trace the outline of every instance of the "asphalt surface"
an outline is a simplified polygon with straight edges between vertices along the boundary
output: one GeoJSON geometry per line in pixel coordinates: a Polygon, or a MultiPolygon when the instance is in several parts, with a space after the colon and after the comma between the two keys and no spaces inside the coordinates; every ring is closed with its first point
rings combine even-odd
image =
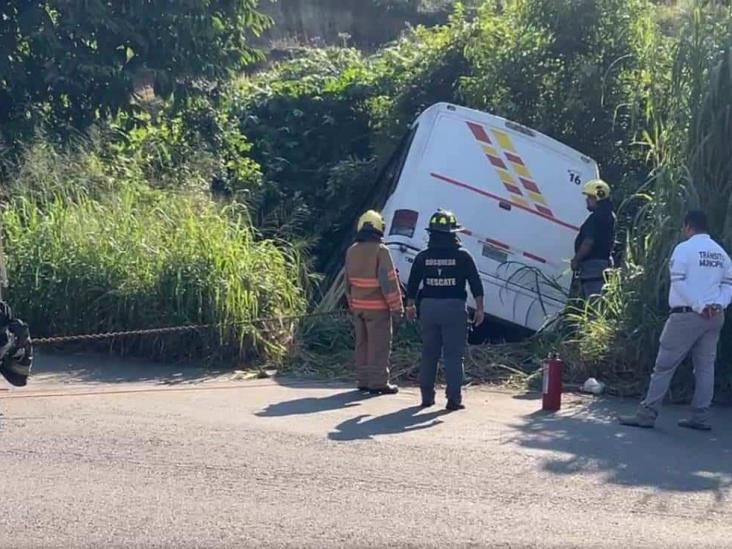
{"type": "Polygon", "coordinates": [[[214,374],[195,369],[171,371],[144,364],[119,363],[105,358],[41,358],[33,384],[23,390],[0,391],[0,547],[538,547],[732,547],[732,510],[729,497],[732,478],[732,409],[717,410],[716,429],[712,434],[683,431],[674,425],[683,408],[667,408],[656,431],[634,430],[614,424],[613,415],[633,409],[633,402],[571,397],[562,412],[552,416],[537,412],[541,403],[533,397],[470,388],[465,411],[447,415],[439,405],[425,412],[415,407],[418,392],[411,388],[394,397],[367,398],[339,385],[316,385],[287,381],[232,381],[230,374],[214,374]]]}

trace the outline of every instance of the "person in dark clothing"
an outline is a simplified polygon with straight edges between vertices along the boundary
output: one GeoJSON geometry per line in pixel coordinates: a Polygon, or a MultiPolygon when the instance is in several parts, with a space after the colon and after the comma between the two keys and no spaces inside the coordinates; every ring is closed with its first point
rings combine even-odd
{"type": "Polygon", "coordinates": [[[25,386],[29,377],[33,358],[32,345],[28,324],[15,317],[9,305],[5,301],[0,301],[0,374],[12,385],[18,387],[25,386]]]}
{"type": "Polygon", "coordinates": [[[611,200],[609,199],[610,191],[608,184],[601,180],[592,180],[585,184],[583,191],[587,201],[587,207],[591,214],[581,227],[575,242],[575,254],[571,262],[571,268],[577,274],[580,281],[582,296],[586,299],[593,295],[600,295],[605,284],[604,271],[612,266],[612,254],[615,243],[615,228],[616,220],[611,200]]]}
{"type": "Polygon", "coordinates": [[[461,389],[463,378],[463,356],[467,339],[468,319],[466,305],[468,284],[476,303],[476,310],[473,320],[475,326],[481,325],[484,319],[484,291],[474,259],[461,245],[457,235],[462,230],[452,212],[440,210],[431,217],[428,230],[430,235],[428,247],[417,255],[411,270],[407,288],[407,317],[413,320],[417,317],[416,302],[418,295],[420,299],[420,316],[423,344],[422,357],[420,367],[420,386],[422,398],[422,407],[429,407],[435,404],[435,383],[439,358],[443,354],[446,380],[447,409],[451,411],[463,409],[461,389]]]}

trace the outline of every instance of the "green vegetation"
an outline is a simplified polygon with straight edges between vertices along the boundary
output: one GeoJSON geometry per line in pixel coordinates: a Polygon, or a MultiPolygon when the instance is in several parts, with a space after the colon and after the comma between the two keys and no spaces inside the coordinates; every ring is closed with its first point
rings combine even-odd
{"type": "MultiPolygon", "coordinates": [[[[475,376],[481,364],[498,362],[513,373],[551,348],[561,348],[570,359],[572,376],[599,375],[624,391],[637,390],[652,365],[667,292],[666,260],[677,239],[682,212],[691,205],[704,207],[711,215],[715,236],[732,247],[730,124],[732,93],[732,17],[727,1],[653,2],[649,0],[481,0],[459,5],[444,26],[414,29],[372,55],[349,48],[311,49],[251,75],[240,71],[253,56],[246,39],[267,25],[251,1],[196,2],[170,10],[154,0],[150,17],[138,18],[134,1],[128,11],[99,2],[76,35],[71,31],[83,2],[40,2],[22,13],[16,1],[0,11],[0,150],[5,149],[3,219],[14,306],[31,320],[36,333],[91,331],[190,322],[243,322],[256,316],[302,312],[311,293],[309,269],[322,272],[339,263],[342,241],[369,200],[377,175],[417,114],[437,101],[449,101],[493,112],[542,131],[596,158],[621,207],[623,257],[605,298],[590,309],[570,310],[557,328],[520,347],[473,350],[475,376]],[[153,100],[141,93],[151,81],[156,94],[153,100]],[[164,31],[173,23],[182,29],[178,37],[164,31]]],[[[347,360],[351,331],[340,321],[302,324],[293,343],[291,325],[277,332],[247,327],[175,341],[116,343],[115,350],[169,356],[211,354],[212,347],[243,359],[282,360],[303,371],[331,371],[347,360]]],[[[405,326],[398,337],[397,370],[415,362],[415,330],[405,326]]],[[[387,9],[444,9],[446,3],[388,0],[387,9]]],[[[732,354],[728,336],[720,359],[727,366],[732,354]]],[[[729,386],[730,369],[720,369],[720,385],[729,386]]]]}
{"type": "Polygon", "coordinates": [[[669,49],[656,29],[653,6],[648,0],[577,0],[559,3],[549,0],[484,2],[473,20],[458,8],[447,25],[430,29],[418,28],[376,54],[366,57],[352,49],[313,50],[291,61],[278,64],[269,71],[241,79],[231,92],[227,103],[252,145],[251,157],[263,167],[263,183],[255,200],[261,225],[287,229],[314,242],[313,251],[319,268],[334,262],[342,251],[334,244],[343,238],[368,196],[377,173],[419,112],[438,101],[449,101],[501,114],[547,133],[595,157],[602,167],[605,176],[631,193],[644,182],[649,172],[642,148],[633,146],[650,96],[663,85],[652,78],[659,64],[670,68],[669,49]]]}
{"type": "MultiPolygon", "coordinates": [[[[668,287],[667,264],[672,248],[679,240],[679,225],[685,211],[691,207],[701,207],[709,214],[713,235],[729,250],[732,243],[730,200],[732,169],[728,152],[732,131],[729,114],[732,100],[732,11],[724,2],[695,2],[682,21],[680,33],[674,42],[672,68],[662,74],[664,86],[649,98],[647,127],[642,139],[653,171],[649,180],[637,193],[627,198],[626,207],[637,213],[629,222],[627,243],[622,267],[613,279],[608,296],[593,310],[577,311],[571,316],[578,329],[575,349],[579,351],[578,362],[630,388],[637,388],[652,368],[657,339],[665,316],[668,287]]],[[[729,324],[721,339],[720,367],[717,373],[718,390],[732,391],[732,349],[729,324]]],[[[683,397],[691,384],[688,376],[677,381],[676,391],[683,397]]]]}
{"type": "Polygon", "coordinates": [[[291,337],[285,325],[246,323],[252,319],[301,314],[305,309],[302,263],[297,250],[285,244],[257,238],[243,210],[234,206],[223,208],[200,193],[153,190],[134,160],[119,165],[120,157],[110,166],[93,142],[84,142],[84,151],[55,153],[41,143],[27,149],[16,171],[12,196],[0,216],[8,252],[9,297],[19,315],[31,323],[37,336],[102,332],[194,324],[226,324],[219,328],[156,339],[146,338],[115,342],[114,351],[140,353],[167,358],[201,357],[275,360],[283,354],[291,337]]]}
{"type": "Polygon", "coordinates": [[[0,6],[0,136],[12,137],[45,121],[61,127],[66,124],[83,127],[114,114],[139,108],[131,98],[151,85],[159,96],[186,95],[194,81],[218,79],[242,68],[253,59],[254,54],[247,44],[247,37],[262,32],[268,21],[255,10],[258,0],[221,0],[174,2],[136,0],[128,2],[76,1],[47,0],[32,2],[12,0],[0,6]]]}

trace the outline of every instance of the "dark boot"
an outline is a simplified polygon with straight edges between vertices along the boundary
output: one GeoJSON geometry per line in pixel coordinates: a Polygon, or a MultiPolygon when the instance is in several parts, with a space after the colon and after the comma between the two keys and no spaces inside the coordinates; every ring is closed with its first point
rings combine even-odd
{"type": "Polygon", "coordinates": [[[458,401],[452,400],[448,400],[446,407],[446,410],[451,411],[457,411],[465,409],[465,405],[458,401]]]}
{"type": "Polygon", "coordinates": [[[427,389],[421,389],[422,398],[421,407],[424,408],[429,408],[435,404],[435,393],[434,389],[431,390],[427,389]]]}
{"type": "Polygon", "coordinates": [[[387,385],[383,387],[375,389],[369,389],[369,393],[372,395],[393,395],[398,394],[399,390],[398,386],[393,384],[387,383],[387,385]]]}

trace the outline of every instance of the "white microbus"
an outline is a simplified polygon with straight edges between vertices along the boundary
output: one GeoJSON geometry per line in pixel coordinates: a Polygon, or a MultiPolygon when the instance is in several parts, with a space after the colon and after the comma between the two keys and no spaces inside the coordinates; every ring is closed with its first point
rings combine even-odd
{"type": "Polygon", "coordinates": [[[388,169],[391,179],[383,212],[387,224],[385,239],[392,252],[402,283],[406,284],[414,257],[427,243],[426,228],[430,217],[438,208],[453,211],[467,231],[460,236],[464,246],[475,257],[485,288],[486,314],[498,320],[535,331],[564,309],[571,284],[569,260],[573,255],[575,239],[580,226],[588,214],[581,190],[582,184],[599,176],[597,165],[593,160],[545,135],[497,116],[441,102],[429,108],[419,116],[388,169]]]}

